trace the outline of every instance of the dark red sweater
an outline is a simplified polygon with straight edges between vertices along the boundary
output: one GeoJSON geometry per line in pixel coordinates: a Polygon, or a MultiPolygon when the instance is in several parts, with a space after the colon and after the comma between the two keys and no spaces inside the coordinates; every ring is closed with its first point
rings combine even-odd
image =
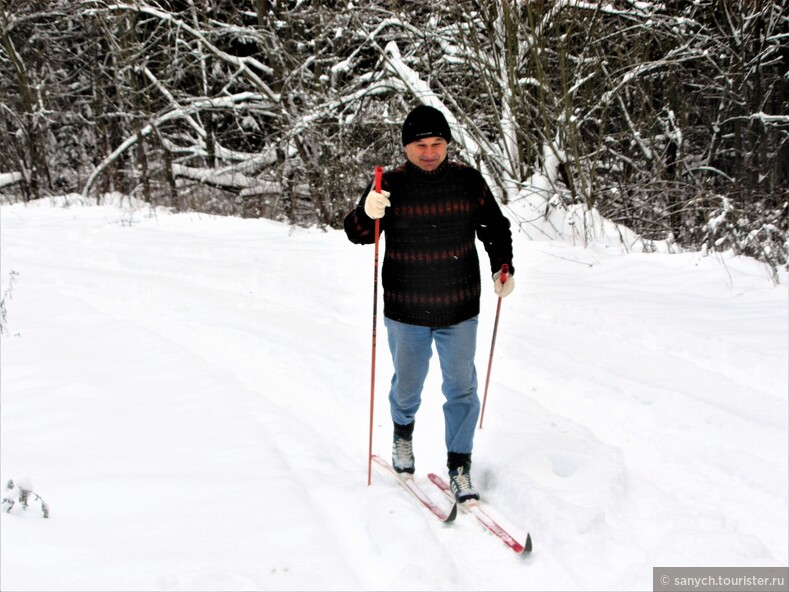
{"type": "MultiPolygon", "coordinates": [[[[471,167],[455,162],[445,161],[437,170],[428,173],[409,162],[383,174],[382,189],[390,192],[391,205],[380,222],[380,230],[385,236],[385,251],[382,270],[382,283],[384,290],[384,313],[388,318],[405,323],[424,326],[441,327],[456,324],[479,314],[480,290],[480,266],[475,243],[475,235],[483,243],[490,260],[491,274],[499,270],[505,262],[513,273],[510,223],[504,216],[481,174],[471,167]]],[[[363,208],[369,186],[356,208],[345,217],[344,226],[349,240],[357,244],[374,243],[374,220],[368,217],[363,208]]]]}

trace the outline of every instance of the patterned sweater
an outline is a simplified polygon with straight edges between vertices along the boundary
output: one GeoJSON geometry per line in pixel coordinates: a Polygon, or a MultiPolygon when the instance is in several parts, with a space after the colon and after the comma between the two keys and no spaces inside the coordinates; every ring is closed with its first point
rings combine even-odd
{"type": "MultiPolygon", "coordinates": [[[[480,306],[480,267],[474,236],[481,241],[489,256],[491,273],[499,270],[505,262],[513,273],[510,223],[504,216],[481,174],[471,167],[446,160],[435,171],[427,172],[409,162],[383,174],[382,189],[390,192],[391,205],[380,220],[380,229],[385,238],[385,250],[382,269],[382,283],[384,291],[384,315],[390,319],[409,324],[434,327],[453,325],[478,315],[480,306]]],[[[345,218],[344,227],[350,241],[357,244],[373,244],[375,223],[364,211],[363,207],[368,187],[358,205],[345,218]]]]}

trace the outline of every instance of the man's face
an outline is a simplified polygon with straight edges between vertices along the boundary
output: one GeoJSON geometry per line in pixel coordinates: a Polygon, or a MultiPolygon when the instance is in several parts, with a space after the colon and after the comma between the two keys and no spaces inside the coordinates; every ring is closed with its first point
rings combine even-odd
{"type": "Polygon", "coordinates": [[[421,169],[425,171],[433,171],[446,159],[448,142],[440,137],[435,136],[417,140],[406,145],[404,149],[408,160],[421,169]]]}

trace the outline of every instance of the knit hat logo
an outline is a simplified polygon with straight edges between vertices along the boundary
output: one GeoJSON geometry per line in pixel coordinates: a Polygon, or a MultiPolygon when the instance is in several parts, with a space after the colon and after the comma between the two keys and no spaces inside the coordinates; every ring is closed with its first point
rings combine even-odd
{"type": "Polygon", "coordinates": [[[431,137],[440,137],[444,139],[449,143],[452,139],[450,129],[447,121],[444,115],[438,110],[432,107],[425,105],[420,105],[411,111],[406,118],[402,130],[402,144],[404,146],[420,139],[431,137]]]}

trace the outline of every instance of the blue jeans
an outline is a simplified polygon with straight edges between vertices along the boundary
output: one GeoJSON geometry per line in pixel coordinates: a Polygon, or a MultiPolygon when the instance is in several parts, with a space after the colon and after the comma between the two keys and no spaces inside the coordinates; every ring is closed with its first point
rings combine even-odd
{"type": "Polygon", "coordinates": [[[449,327],[434,328],[401,323],[384,317],[394,368],[389,398],[392,419],[396,423],[405,425],[413,422],[421,403],[421,394],[428,372],[433,340],[435,342],[443,378],[442,391],[446,400],[443,406],[445,422],[445,439],[448,452],[471,454],[475,429],[480,410],[480,403],[477,392],[477,375],[474,363],[478,322],[477,316],[449,327]]]}

